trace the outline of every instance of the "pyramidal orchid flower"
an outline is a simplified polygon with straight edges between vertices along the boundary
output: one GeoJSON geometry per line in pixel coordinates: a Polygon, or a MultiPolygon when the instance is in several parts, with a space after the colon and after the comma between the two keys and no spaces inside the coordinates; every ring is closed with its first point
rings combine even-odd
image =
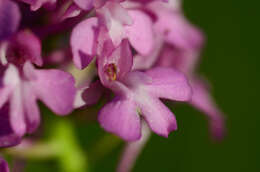
{"type": "MultiPolygon", "coordinates": [[[[116,48],[112,51],[108,48],[98,60],[98,71],[101,82],[106,87],[111,89],[115,94],[114,99],[102,108],[99,114],[98,119],[102,127],[108,131],[114,133],[128,141],[132,141],[140,139],[141,135],[141,121],[144,119],[148,124],[152,131],[162,136],[167,137],[170,132],[177,129],[176,119],[171,111],[161,102],[160,98],[181,101],[188,101],[191,96],[191,89],[184,75],[178,71],[168,68],[154,68],[145,72],[131,71],[133,61],[129,45],[127,40],[123,40],[119,47],[116,48]]],[[[104,47],[110,47],[111,42],[108,41],[104,47]]]]}
{"type": "MultiPolygon", "coordinates": [[[[190,102],[191,105],[198,109],[206,114],[209,120],[211,133],[214,139],[220,139],[225,135],[224,119],[223,114],[214,101],[209,92],[210,92],[209,86],[205,80],[198,76],[195,72],[199,60],[199,54],[200,48],[188,49],[181,49],[174,47],[169,44],[166,44],[161,52],[161,54],[155,66],[173,67],[181,71],[187,75],[189,79],[193,92],[192,98],[190,102]]],[[[202,43],[200,42],[198,43],[194,40],[193,42],[198,45],[202,43]]],[[[203,39],[198,39],[201,40],[203,39]]]]}
{"type": "Polygon", "coordinates": [[[225,134],[225,127],[224,122],[225,124],[224,115],[218,107],[210,94],[210,88],[208,83],[202,77],[198,76],[195,72],[197,66],[196,65],[200,59],[198,58],[199,53],[195,51],[190,51],[180,50],[173,47],[169,45],[165,45],[161,52],[160,56],[158,60],[155,65],[156,66],[168,67],[172,67],[181,71],[186,74],[189,79],[193,94],[190,103],[192,106],[201,111],[207,115],[209,122],[210,130],[214,139],[218,140],[222,139],[225,134]]]}
{"type": "Polygon", "coordinates": [[[3,172],[9,172],[9,170],[8,165],[6,161],[0,157],[0,171],[3,172]]]}
{"type": "Polygon", "coordinates": [[[137,54],[134,59],[134,68],[144,70],[155,66],[168,67],[173,68],[182,72],[188,77],[193,91],[192,100],[191,98],[190,104],[206,114],[209,119],[212,136],[216,139],[221,139],[224,134],[224,120],[221,112],[211,97],[206,82],[196,75],[195,72],[199,59],[200,51],[203,46],[204,38],[203,34],[195,27],[187,21],[179,7],[180,7],[179,1],[173,2],[176,5],[168,6],[160,2],[154,1],[148,5],[147,9],[154,13],[157,19],[153,25],[156,37],[156,48],[151,51],[147,56],[137,54]]]}
{"type": "Polygon", "coordinates": [[[76,90],[75,90],[73,77],[69,73],[54,69],[47,70],[41,69],[36,69],[33,65],[33,63],[39,66],[42,66],[41,51],[41,44],[37,37],[29,31],[20,31],[9,40],[1,43],[1,49],[2,53],[0,58],[3,66],[0,67],[3,69],[0,91],[0,111],[8,114],[8,117],[3,116],[6,120],[5,127],[6,125],[6,132],[1,135],[9,138],[10,142],[7,140],[0,142],[0,146],[6,146],[13,145],[14,136],[21,137],[26,133],[31,133],[38,127],[40,120],[40,113],[36,101],[41,100],[51,109],[57,114],[64,115],[70,113],[73,108],[73,103],[76,90]]]}
{"type": "Polygon", "coordinates": [[[97,10],[97,17],[92,17],[85,20],[80,23],[73,29],[70,42],[72,49],[73,56],[73,60],[76,66],[80,69],[82,69],[86,67],[98,53],[98,49],[102,46],[102,39],[104,40],[103,36],[107,37],[112,40],[114,46],[118,46],[123,39],[128,39],[132,47],[141,54],[146,55],[153,49],[154,43],[154,38],[152,26],[152,20],[147,14],[140,10],[136,9],[127,9],[123,7],[118,3],[114,2],[107,2],[103,7],[97,10]]]}

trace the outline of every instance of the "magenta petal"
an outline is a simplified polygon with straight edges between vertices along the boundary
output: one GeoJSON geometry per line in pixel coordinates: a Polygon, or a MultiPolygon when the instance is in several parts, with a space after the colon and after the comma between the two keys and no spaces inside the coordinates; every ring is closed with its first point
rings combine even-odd
{"type": "Polygon", "coordinates": [[[169,133],[172,131],[177,129],[177,125],[175,117],[173,113],[158,99],[151,97],[146,96],[146,100],[143,98],[139,101],[138,106],[140,109],[143,117],[148,124],[152,131],[153,131],[159,135],[166,137],[168,137],[169,133]]]}
{"type": "Polygon", "coordinates": [[[199,51],[187,50],[181,50],[174,47],[169,44],[165,44],[163,48],[160,55],[159,59],[157,61],[156,66],[167,67],[173,67],[178,70],[187,74],[192,73],[193,73],[197,64],[199,60],[199,51]]]}
{"type": "Polygon", "coordinates": [[[155,40],[154,45],[154,46],[151,52],[147,55],[136,54],[133,59],[133,69],[136,70],[146,70],[151,68],[157,61],[157,60],[159,57],[162,47],[166,45],[163,44],[163,42],[159,37],[155,37],[154,40],[155,40]]]}
{"type": "Polygon", "coordinates": [[[7,104],[1,108],[0,111],[0,147],[7,147],[14,146],[20,143],[21,139],[21,137],[14,133],[14,132],[11,126],[10,122],[10,118],[9,114],[10,108],[9,104],[7,104]]]}
{"type": "Polygon", "coordinates": [[[157,10],[158,12],[158,20],[155,24],[155,30],[163,36],[167,42],[179,48],[187,49],[200,48],[203,43],[203,37],[201,32],[196,28],[189,23],[188,22],[179,11],[171,11],[167,9],[163,8],[159,9],[161,10],[157,10]]]}
{"type": "Polygon", "coordinates": [[[108,62],[113,63],[118,67],[118,74],[117,74],[119,79],[123,79],[121,78],[125,76],[129,71],[131,71],[133,63],[133,59],[129,44],[127,40],[125,39],[121,42],[120,46],[116,49],[115,50],[108,59],[108,62]]]}
{"type": "Polygon", "coordinates": [[[43,101],[46,105],[56,113],[62,115],[68,114],[72,111],[73,107],[74,100],[76,92],[76,89],[74,85],[75,83],[74,78],[68,73],[58,70],[35,70],[35,72],[37,79],[33,81],[32,82],[36,97],[43,101]]]}
{"type": "Polygon", "coordinates": [[[141,129],[140,118],[137,112],[137,108],[134,102],[122,98],[116,97],[113,101],[104,106],[101,110],[99,114],[98,119],[101,125],[104,129],[117,135],[121,137],[127,141],[131,141],[138,140],[141,136],[141,129]]]}
{"type": "Polygon", "coordinates": [[[129,26],[125,26],[125,31],[128,38],[132,46],[140,53],[144,55],[147,55],[152,49],[154,45],[155,39],[154,41],[154,37],[153,30],[152,21],[149,17],[149,16],[139,10],[129,10],[128,14],[132,17],[133,23],[133,24],[129,26]]]}
{"type": "Polygon", "coordinates": [[[34,95],[34,91],[30,83],[25,82],[23,85],[23,90],[24,108],[26,121],[27,127],[27,132],[31,133],[35,131],[39,125],[40,121],[40,113],[37,104],[36,96],[34,95]]]}
{"type": "Polygon", "coordinates": [[[10,94],[12,90],[11,91],[10,87],[6,86],[0,89],[0,108],[7,102],[10,94]]]}
{"type": "Polygon", "coordinates": [[[215,103],[212,99],[206,86],[202,81],[198,80],[193,80],[191,83],[193,91],[193,94],[191,104],[203,112],[207,115],[210,121],[210,127],[212,134],[215,139],[220,139],[224,136],[225,132],[225,127],[224,123],[225,123],[223,115],[215,103]]]}
{"type": "Polygon", "coordinates": [[[81,8],[85,10],[90,10],[93,6],[93,1],[95,0],[73,0],[75,3],[76,4],[81,8]]]}
{"type": "Polygon", "coordinates": [[[148,91],[152,94],[157,97],[163,98],[180,101],[186,101],[191,99],[191,88],[186,78],[182,73],[171,68],[167,68],[157,67],[158,68],[154,68],[147,71],[146,74],[152,78],[152,82],[151,84],[147,86],[148,91]]]}
{"type": "Polygon", "coordinates": [[[21,16],[20,13],[18,6],[13,1],[9,0],[1,0],[0,3],[0,41],[7,38],[13,34],[17,29],[20,21],[21,16]]]}
{"type": "Polygon", "coordinates": [[[0,171],[3,172],[9,172],[8,164],[5,160],[0,157],[0,171]]]}
{"type": "Polygon", "coordinates": [[[22,98],[21,91],[19,87],[19,86],[14,90],[10,99],[10,119],[11,125],[14,131],[17,135],[22,136],[25,134],[26,130],[26,126],[24,114],[22,98]]]}
{"type": "Polygon", "coordinates": [[[130,25],[132,23],[132,19],[131,18],[128,14],[128,11],[117,2],[116,2],[111,1],[106,3],[106,7],[109,9],[109,13],[110,12],[112,17],[119,22],[124,25],[130,25]]]}
{"type": "Polygon", "coordinates": [[[5,72],[4,79],[4,85],[11,88],[13,90],[12,91],[9,98],[9,103],[10,109],[9,107],[10,119],[10,123],[13,130],[15,134],[16,134],[19,136],[23,136],[26,130],[26,126],[24,118],[23,106],[22,97],[22,92],[21,87],[22,87],[20,78],[18,70],[15,66],[11,65],[10,64],[5,72]]]}
{"type": "Polygon", "coordinates": [[[73,57],[74,64],[80,69],[84,68],[91,62],[94,57],[96,53],[97,30],[98,22],[97,18],[93,17],[86,20],[78,24],[73,30],[71,36],[70,44],[72,49],[73,57]]]}

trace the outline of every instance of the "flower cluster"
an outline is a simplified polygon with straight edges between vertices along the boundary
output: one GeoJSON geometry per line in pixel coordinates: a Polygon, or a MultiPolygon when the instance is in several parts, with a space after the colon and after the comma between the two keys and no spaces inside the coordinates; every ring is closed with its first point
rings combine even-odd
{"type": "MultiPolygon", "coordinates": [[[[163,99],[188,103],[206,114],[209,120],[211,132],[217,138],[221,138],[223,134],[223,116],[210,96],[208,87],[205,81],[195,73],[199,58],[200,52],[204,42],[204,36],[200,31],[186,20],[181,9],[181,0],[175,0],[164,1],[158,0],[24,0],[0,0],[0,116],[0,147],[14,146],[20,143],[24,134],[35,132],[40,123],[40,111],[36,100],[40,100],[56,114],[61,115],[70,114],[74,108],[86,108],[98,102],[101,97],[106,96],[109,100],[100,110],[97,118],[101,126],[107,131],[115,134],[127,141],[136,141],[142,138],[142,128],[147,127],[156,134],[167,138],[169,133],[177,129],[177,124],[174,114],[163,104],[163,99]],[[60,47],[42,54],[42,45],[47,47],[50,43],[46,42],[53,35],[62,35],[60,42],[60,47]],[[79,70],[95,68],[89,72],[85,72],[82,77],[70,74],[71,60],[79,70]],[[70,41],[63,40],[67,35],[63,31],[71,30],[70,41]]],[[[1,160],[0,171],[8,171],[5,161],[1,160]]]]}

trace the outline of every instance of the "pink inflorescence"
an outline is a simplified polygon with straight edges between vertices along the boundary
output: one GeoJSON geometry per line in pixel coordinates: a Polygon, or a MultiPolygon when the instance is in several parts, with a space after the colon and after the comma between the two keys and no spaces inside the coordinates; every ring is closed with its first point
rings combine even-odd
{"type": "MultiPolygon", "coordinates": [[[[164,105],[162,99],[184,102],[188,103],[204,113],[208,117],[211,133],[217,140],[223,136],[224,124],[223,116],[210,95],[206,81],[196,74],[201,49],[204,42],[204,36],[199,29],[188,22],[184,16],[181,7],[181,0],[62,0],[58,1],[54,0],[0,0],[0,122],[0,147],[14,146],[20,143],[22,138],[25,134],[35,132],[40,123],[40,111],[36,100],[41,101],[56,114],[63,115],[71,113],[75,108],[86,107],[97,103],[103,94],[114,94],[100,110],[97,119],[103,129],[117,135],[126,141],[138,141],[145,134],[143,128],[147,131],[151,131],[163,137],[168,137],[169,133],[177,129],[177,123],[173,112],[164,105]],[[62,40],[63,44],[57,48],[46,53],[42,53],[42,42],[46,43],[50,35],[59,35],[64,33],[63,37],[67,36],[66,31],[71,31],[69,42],[62,40]],[[70,75],[71,61],[78,69],[95,68],[86,74],[81,78],[76,74],[70,75]],[[40,26],[32,23],[38,21],[40,26]],[[39,13],[31,12],[38,9],[39,13]]],[[[1,160],[0,169],[8,170],[5,161],[1,160]]],[[[130,145],[131,149],[139,149],[130,145]]]]}

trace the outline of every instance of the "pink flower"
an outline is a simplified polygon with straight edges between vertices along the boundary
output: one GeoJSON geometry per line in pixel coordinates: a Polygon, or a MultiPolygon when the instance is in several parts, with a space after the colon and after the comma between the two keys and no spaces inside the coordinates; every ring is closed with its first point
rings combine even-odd
{"type": "Polygon", "coordinates": [[[21,31],[15,35],[9,40],[1,43],[1,61],[4,66],[0,66],[2,71],[1,75],[0,98],[0,111],[9,115],[5,118],[6,123],[2,126],[6,128],[5,132],[1,133],[1,138],[8,136],[8,139],[0,142],[0,146],[9,146],[17,143],[17,137],[21,137],[26,133],[32,133],[38,126],[40,122],[40,113],[36,101],[41,100],[51,109],[57,114],[64,115],[70,113],[73,108],[73,103],[76,90],[74,84],[74,78],[69,74],[60,70],[52,69],[47,70],[41,69],[37,69],[31,64],[33,63],[39,66],[42,66],[41,51],[41,44],[37,37],[29,31],[21,31]]]}
{"type": "MultiPolygon", "coordinates": [[[[106,87],[111,89],[115,94],[115,98],[109,103],[102,108],[99,114],[98,119],[103,128],[118,135],[124,139],[129,141],[138,140],[141,136],[141,119],[145,120],[153,131],[159,135],[167,137],[170,132],[177,129],[176,119],[171,111],[163,104],[159,98],[181,101],[186,101],[190,99],[191,95],[191,91],[188,83],[183,74],[175,70],[168,68],[154,68],[145,72],[131,71],[132,65],[132,57],[128,42],[127,40],[123,40],[119,47],[118,47],[112,51],[104,52],[102,56],[98,60],[98,71],[101,82],[106,87]]],[[[110,44],[108,41],[106,44],[110,44]]]]}
{"type": "Polygon", "coordinates": [[[76,66],[81,69],[85,68],[99,52],[98,53],[99,49],[102,49],[103,44],[102,40],[108,38],[112,40],[114,46],[118,46],[123,39],[128,39],[132,47],[138,52],[143,55],[147,55],[152,49],[154,45],[154,41],[152,25],[152,19],[146,14],[142,11],[137,9],[126,9],[122,7],[119,3],[111,2],[107,2],[103,7],[97,10],[97,17],[89,18],[82,22],[77,25],[73,30],[70,43],[72,48],[73,60],[76,66]]]}
{"type": "Polygon", "coordinates": [[[197,66],[200,59],[199,60],[200,51],[203,46],[204,40],[204,36],[197,28],[190,24],[188,22],[184,17],[181,10],[178,8],[171,8],[168,6],[163,5],[163,3],[158,2],[154,2],[149,5],[148,9],[156,15],[157,19],[153,26],[155,31],[156,39],[156,48],[146,56],[138,54],[134,57],[134,69],[148,69],[155,66],[168,67],[176,69],[184,73],[189,79],[192,88],[193,94],[191,99],[190,104],[206,114],[209,118],[212,135],[215,139],[219,139],[223,137],[224,133],[224,119],[222,112],[218,108],[216,104],[210,96],[208,87],[204,80],[197,76],[195,72],[197,66]]]}

